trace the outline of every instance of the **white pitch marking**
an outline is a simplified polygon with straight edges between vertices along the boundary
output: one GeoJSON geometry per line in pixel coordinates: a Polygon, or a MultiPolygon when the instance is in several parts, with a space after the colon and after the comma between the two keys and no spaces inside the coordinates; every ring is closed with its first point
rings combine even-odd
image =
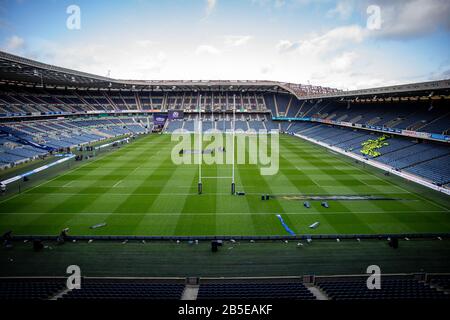
{"type": "MultiPolygon", "coordinates": [[[[67,212],[50,212],[46,213],[38,212],[15,212],[13,213],[0,213],[0,215],[68,215],[139,215],[139,216],[143,215],[150,216],[154,215],[175,216],[180,216],[180,213],[155,212],[141,213],[128,213],[84,212],[73,213],[67,212]]],[[[288,213],[284,212],[283,215],[326,215],[349,214],[378,214],[401,213],[442,213],[442,211],[395,211],[391,212],[387,211],[382,211],[342,212],[331,212],[295,212],[288,213]]],[[[217,213],[213,212],[206,212],[202,213],[181,213],[181,215],[199,216],[222,215],[272,215],[277,213],[275,212],[255,212],[251,213],[247,212],[221,212],[217,213]]]]}
{"type": "Polygon", "coordinates": [[[70,186],[69,185],[73,183],[75,181],[73,180],[71,181],[70,181],[61,187],[65,188],[70,186]]]}
{"type": "Polygon", "coordinates": [[[143,166],[139,166],[135,168],[131,173],[132,174],[136,172],[136,171],[142,167],[143,166]]]}
{"type": "Polygon", "coordinates": [[[204,177],[203,175],[202,179],[230,179],[233,177],[222,176],[218,176],[204,177]]]}
{"type": "MultiPolygon", "coordinates": [[[[193,193],[185,193],[181,194],[173,193],[166,193],[163,192],[159,193],[112,193],[111,195],[127,196],[132,195],[142,196],[161,195],[161,196],[168,195],[166,196],[175,195],[197,195],[197,192],[193,193]]],[[[297,192],[295,193],[271,193],[272,195],[281,197],[284,196],[296,196],[296,195],[316,197],[317,196],[331,196],[328,194],[313,194],[301,193],[297,192]]],[[[96,193],[77,193],[63,192],[53,193],[49,194],[45,193],[34,192],[33,194],[43,194],[47,197],[65,195],[71,196],[76,195],[93,195],[96,193]]],[[[401,192],[385,192],[381,193],[370,193],[370,195],[379,195],[381,196],[389,194],[406,194],[401,192]]],[[[213,195],[229,195],[229,193],[221,193],[209,192],[204,194],[213,195]]],[[[411,199],[406,198],[404,199],[397,199],[394,201],[418,201],[420,200],[411,198],[411,199]]],[[[261,191],[259,192],[246,192],[247,195],[259,195],[265,192],[261,191]]],[[[364,199],[360,200],[351,200],[354,201],[392,201],[390,200],[379,200],[364,199]]],[[[176,188],[193,188],[193,185],[185,185],[183,186],[173,186],[176,188]]],[[[254,189],[258,187],[252,187],[246,186],[245,190],[254,189]]],[[[333,194],[339,196],[349,196],[349,194],[333,194]]],[[[61,187],[55,186],[47,188],[59,188],[61,187]]],[[[345,200],[339,199],[334,201],[347,201],[345,200]]],[[[361,196],[367,196],[365,194],[361,196]]]]}
{"type": "Polygon", "coordinates": [[[123,180],[118,181],[116,184],[114,184],[113,188],[117,187],[123,180]]]}

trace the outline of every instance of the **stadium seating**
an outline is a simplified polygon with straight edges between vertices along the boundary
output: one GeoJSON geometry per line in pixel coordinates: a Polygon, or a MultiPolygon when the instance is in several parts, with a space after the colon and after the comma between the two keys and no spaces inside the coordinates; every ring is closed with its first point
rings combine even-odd
{"type": "Polygon", "coordinates": [[[207,299],[287,299],[310,300],[314,300],[315,298],[313,294],[301,283],[293,283],[274,282],[270,283],[215,283],[201,284],[199,289],[197,298],[198,300],[207,299]]]}
{"type": "Polygon", "coordinates": [[[249,128],[256,131],[262,130],[266,130],[266,127],[265,127],[263,122],[261,121],[249,121],[248,124],[249,128]]]}
{"type": "Polygon", "coordinates": [[[115,91],[66,90],[31,88],[18,88],[14,90],[6,86],[0,86],[0,116],[43,114],[61,114],[84,113],[89,111],[118,112],[130,110],[181,110],[190,111],[197,110],[200,94],[202,98],[201,105],[203,110],[216,112],[232,110],[234,104],[233,95],[236,95],[236,110],[243,111],[256,111],[263,112],[267,110],[264,99],[262,94],[254,92],[243,93],[239,92],[229,92],[225,94],[209,92],[174,92],[170,93],[152,92],[115,91]]]}
{"type": "Polygon", "coordinates": [[[166,129],[166,132],[172,132],[183,127],[183,121],[181,120],[173,120],[175,121],[170,121],[166,129]]]}
{"type": "MultiPolygon", "coordinates": [[[[393,137],[389,134],[388,144],[370,145],[369,140],[379,141],[381,134],[375,131],[357,129],[356,126],[364,126],[368,129],[388,129],[398,133],[405,130],[439,134],[449,133],[450,127],[450,114],[446,107],[446,100],[408,100],[364,102],[358,100],[324,99],[298,100],[290,93],[276,90],[258,91],[229,90],[221,91],[180,91],[82,90],[29,87],[15,87],[0,85],[0,117],[27,116],[24,121],[7,122],[0,127],[0,134],[8,135],[9,142],[0,143],[0,166],[8,166],[45,154],[45,148],[60,149],[127,134],[140,134],[153,130],[148,118],[153,115],[143,116],[95,117],[90,113],[101,113],[150,110],[185,110],[185,119],[169,122],[165,129],[169,133],[182,128],[193,133],[199,105],[202,110],[203,130],[217,129],[225,131],[232,128],[232,109],[236,106],[236,130],[250,130],[276,129],[289,133],[298,133],[327,144],[386,164],[398,170],[408,172],[441,185],[450,184],[448,145],[422,142],[409,138],[393,137]],[[354,128],[342,127],[315,122],[316,119],[353,123],[354,128]],[[271,117],[301,117],[309,121],[273,121],[271,117]],[[52,120],[31,120],[31,116],[35,116],[54,115],[52,120]],[[55,118],[61,114],[77,114],[74,118],[55,118]],[[25,146],[25,141],[30,142],[34,147],[25,146]]],[[[291,87],[294,91],[302,89],[291,87]]]]}
{"type": "MultiPolygon", "coordinates": [[[[381,279],[381,290],[368,290],[367,285],[367,275],[333,276],[317,276],[314,283],[307,285],[294,279],[290,280],[273,278],[269,279],[200,279],[200,284],[196,295],[189,297],[199,300],[250,299],[265,300],[314,300],[318,298],[335,300],[450,300],[450,276],[446,274],[439,274],[425,275],[426,281],[417,280],[414,275],[383,275],[381,279]]],[[[183,298],[183,294],[187,288],[182,280],[174,279],[147,279],[139,278],[131,279],[109,278],[83,278],[81,282],[81,289],[67,290],[65,278],[1,278],[0,283],[0,300],[53,300],[72,301],[95,300],[179,300],[183,298]]]]}
{"type": "Polygon", "coordinates": [[[37,157],[46,155],[48,151],[41,149],[28,145],[21,144],[21,140],[16,137],[12,136],[8,134],[0,134],[0,167],[4,165],[8,165],[25,161],[36,158],[37,157]]]}
{"type": "Polygon", "coordinates": [[[102,280],[99,279],[95,280],[83,280],[81,288],[82,289],[72,290],[63,295],[62,300],[85,300],[89,299],[104,300],[153,300],[157,299],[172,300],[180,300],[185,287],[184,284],[174,283],[158,283],[141,280],[129,281],[120,281],[102,280]]]}
{"type": "Polygon", "coordinates": [[[168,93],[154,92],[110,91],[64,90],[35,88],[14,88],[0,86],[0,116],[43,114],[85,113],[90,111],[113,112],[119,112],[129,110],[175,110],[196,111],[200,101],[203,110],[216,112],[231,111],[234,103],[233,95],[235,95],[236,109],[240,111],[263,112],[270,110],[273,116],[290,117],[311,117],[326,120],[333,120],[351,122],[376,128],[404,129],[441,134],[447,132],[450,128],[450,114],[445,107],[445,102],[435,101],[431,107],[429,103],[421,101],[397,102],[361,103],[354,102],[350,103],[336,100],[299,101],[287,93],[230,92],[223,93],[205,92],[172,92],[168,93]],[[198,100],[202,94],[202,101],[198,100]],[[394,103],[396,108],[391,108],[394,103]]]}
{"type": "Polygon", "coordinates": [[[430,280],[430,285],[441,290],[444,290],[450,293],[450,275],[433,275],[430,280]]]}
{"type": "MultiPolygon", "coordinates": [[[[438,185],[447,185],[450,181],[450,149],[448,145],[429,142],[419,143],[411,138],[396,136],[391,136],[388,140],[390,145],[382,145],[376,150],[379,154],[375,157],[376,161],[389,165],[398,170],[411,173],[433,182],[438,185]]],[[[374,158],[373,156],[366,154],[362,152],[364,142],[381,138],[384,134],[369,131],[357,130],[345,127],[338,127],[329,125],[305,122],[296,122],[296,125],[291,125],[288,132],[293,133],[297,133],[355,154],[369,158],[374,158]]]]}
{"type": "Polygon", "coordinates": [[[37,157],[46,155],[50,149],[59,149],[77,146],[87,143],[93,142],[108,138],[122,135],[137,134],[142,134],[148,131],[145,124],[148,118],[130,117],[119,117],[114,119],[104,118],[80,118],[55,120],[47,120],[20,122],[10,122],[6,123],[0,127],[0,167],[7,166],[20,163],[37,157]]]}
{"type": "Polygon", "coordinates": [[[441,157],[420,163],[407,168],[407,171],[427,179],[435,182],[439,185],[445,185],[450,183],[450,154],[445,156],[441,157]]]}
{"type": "Polygon", "coordinates": [[[266,101],[266,105],[271,111],[273,116],[284,117],[310,117],[325,120],[343,121],[363,125],[377,129],[388,128],[402,130],[408,130],[441,134],[450,132],[450,112],[447,110],[445,102],[438,101],[434,101],[431,107],[429,102],[422,101],[363,103],[353,102],[349,104],[345,101],[331,100],[304,101],[305,103],[293,103],[289,101],[289,97],[284,94],[267,93],[264,97],[266,101]]]}
{"type": "Polygon", "coordinates": [[[65,281],[56,279],[17,279],[14,278],[10,279],[0,279],[0,300],[46,300],[52,297],[65,287],[65,281]]]}
{"type": "Polygon", "coordinates": [[[442,299],[449,299],[450,295],[432,288],[427,284],[418,281],[411,278],[399,277],[381,277],[381,289],[377,290],[369,290],[367,287],[367,278],[357,278],[353,279],[344,278],[338,279],[326,279],[317,281],[317,286],[326,293],[328,297],[334,300],[395,300],[426,300],[431,299],[435,300],[442,299]]]}
{"type": "MultiPolygon", "coordinates": [[[[263,116],[262,117],[254,118],[251,117],[247,118],[242,115],[236,116],[235,126],[236,130],[244,131],[253,130],[259,131],[260,130],[266,130],[275,129],[275,127],[271,127],[272,123],[270,120],[270,126],[263,116]]],[[[212,129],[220,130],[224,132],[232,129],[232,117],[220,114],[218,115],[214,115],[214,121],[211,120],[213,116],[207,115],[202,115],[202,130],[205,131],[212,129]]],[[[190,132],[194,132],[195,128],[195,123],[199,117],[196,115],[189,115],[183,120],[174,120],[169,122],[165,130],[165,131],[170,133],[177,129],[181,129],[181,128],[190,132]]]]}

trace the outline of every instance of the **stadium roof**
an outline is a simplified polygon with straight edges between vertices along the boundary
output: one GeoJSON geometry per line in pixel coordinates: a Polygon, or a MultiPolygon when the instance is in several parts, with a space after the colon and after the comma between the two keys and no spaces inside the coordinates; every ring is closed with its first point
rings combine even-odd
{"type": "Polygon", "coordinates": [[[139,80],[119,80],[46,64],[33,60],[14,55],[0,51],[0,70],[1,82],[5,83],[35,86],[60,87],[68,87],[123,89],[130,89],[141,90],[145,89],[166,91],[179,90],[231,90],[235,91],[246,90],[279,90],[289,92],[298,96],[303,96],[309,94],[330,93],[337,92],[337,89],[328,88],[317,86],[293,84],[270,81],[248,80],[244,81],[240,80],[139,80]]]}
{"type": "Polygon", "coordinates": [[[230,91],[252,90],[257,91],[282,91],[291,93],[300,99],[373,97],[404,95],[415,95],[420,94],[432,95],[438,92],[449,95],[450,91],[450,80],[443,80],[383,87],[349,91],[344,91],[326,87],[263,80],[125,80],[115,79],[55,66],[0,51],[0,83],[33,86],[102,89],[111,89],[169,91],[189,90],[230,91]]]}

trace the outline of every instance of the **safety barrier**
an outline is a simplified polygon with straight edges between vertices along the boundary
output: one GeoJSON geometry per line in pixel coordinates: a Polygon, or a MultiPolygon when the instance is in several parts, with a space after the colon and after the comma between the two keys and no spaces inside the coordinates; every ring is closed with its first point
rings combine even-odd
{"type": "Polygon", "coordinates": [[[30,171],[2,181],[0,182],[6,185],[22,179],[25,177],[30,176],[39,172],[43,171],[56,165],[60,164],[69,160],[75,157],[75,155],[71,154],[66,154],[62,155],[56,155],[58,156],[62,156],[63,158],[49,164],[42,166],[30,171]]]}

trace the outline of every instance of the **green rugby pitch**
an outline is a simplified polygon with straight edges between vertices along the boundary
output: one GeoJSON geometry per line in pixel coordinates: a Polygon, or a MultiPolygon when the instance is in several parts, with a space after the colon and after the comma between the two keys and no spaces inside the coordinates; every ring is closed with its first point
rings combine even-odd
{"type": "Polygon", "coordinates": [[[102,155],[46,181],[19,194],[0,200],[0,225],[2,230],[12,229],[14,234],[33,235],[56,235],[62,228],[69,227],[71,235],[160,235],[164,236],[185,235],[289,235],[275,215],[280,214],[288,226],[297,234],[367,234],[390,233],[433,233],[450,232],[450,197],[424,188],[396,177],[386,177],[379,171],[356,164],[347,158],[295,137],[280,135],[280,171],[274,176],[261,176],[259,165],[236,165],[236,190],[246,192],[246,196],[231,196],[230,191],[230,178],[231,172],[231,165],[202,165],[203,195],[197,195],[198,165],[174,165],[171,160],[171,152],[176,142],[172,142],[169,134],[145,136],[115,151],[102,155]],[[311,209],[304,208],[302,200],[288,199],[289,196],[302,196],[368,195],[396,199],[392,200],[329,200],[329,209],[323,208],[319,201],[310,201],[311,209]],[[261,202],[261,194],[275,195],[274,199],[261,202]],[[313,230],[307,226],[320,221],[319,227],[313,230]],[[93,229],[89,227],[101,223],[107,223],[104,227],[93,229]]]}

